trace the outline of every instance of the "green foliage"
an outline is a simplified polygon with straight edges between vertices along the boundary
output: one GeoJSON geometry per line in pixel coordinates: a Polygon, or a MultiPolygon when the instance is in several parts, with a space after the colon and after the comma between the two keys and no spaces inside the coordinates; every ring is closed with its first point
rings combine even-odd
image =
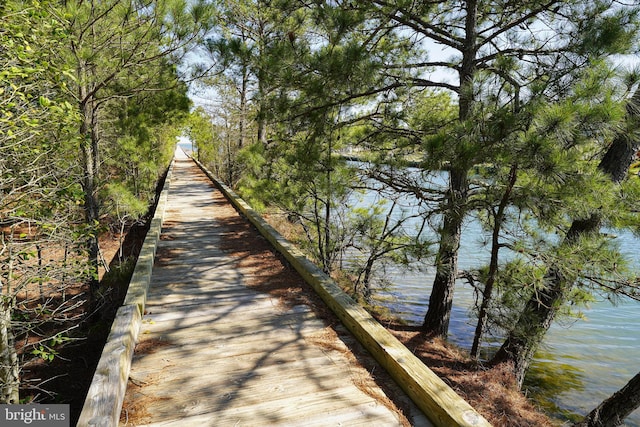
{"type": "Polygon", "coordinates": [[[121,184],[115,183],[107,185],[105,189],[106,191],[105,200],[111,205],[109,210],[114,212],[117,218],[123,222],[127,217],[135,220],[139,219],[147,210],[149,206],[145,202],[140,200],[125,187],[121,184]]]}
{"type": "MultiPolygon", "coordinates": [[[[188,2],[181,0],[158,0],[151,3],[138,1],[127,2],[118,0],[91,3],[75,0],[60,5],[61,10],[57,15],[70,39],[63,56],[67,66],[73,70],[75,78],[70,87],[69,102],[74,103],[82,118],[77,128],[79,157],[83,171],[84,210],[87,224],[93,224],[100,218],[102,201],[100,197],[102,186],[113,179],[128,180],[127,187],[144,201],[152,200],[154,188],[158,178],[166,167],[178,132],[171,129],[189,107],[185,84],[179,79],[177,64],[191,46],[207,32],[212,20],[211,7],[201,2],[188,2]],[[118,149],[119,139],[123,142],[123,150],[118,149]],[[141,159],[135,160],[135,152],[139,152],[141,159]]],[[[88,240],[88,252],[95,266],[98,262],[98,243],[94,237],[88,240]]]]}
{"type": "Polygon", "coordinates": [[[267,179],[270,175],[270,171],[268,166],[270,163],[266,153],[266,147],[260,143],[254,143],[244,148],[239,154],[239,161],[245,166],[245,172],[238,183],[238,190],[256,211],[264,211],[267,205],[271,203],[271,199],[268,195],[267,189],[271,186],[271,180],[267,179]]]}
{"type": "MultiPolygon", "coordinates": [[[[328,272],[344,251],[356,252],[362,263],[355,275],[368,284],[372,261],[414,264],[429,252],[433,242],[413,240],[381,204],[369,209],[353,209],[356,189],[366,188],[392,200],[399,194],[418,200],[421,224],[441,239],[436,268],[435,295],[451,295],[456,278],[459,239],[469,214],[480,219],[494,254],[489,265],[469,274],[487,299],[490,327],[503,333],[518,321],[527,302],[533,303],[559,283],[549,311],[573,316],[599,292],[634,293],[629,270],[610,240],[596,231],[575,237],[571,226],[597,215],[604,227],[637,227],[638,181],[632,176],[620,185],[601,169],[600,160],[618,133],[636,134],[637,123],[628,120],[625,100],[637,82],[637,75],[622,76],[612,65],[612,55],[634,52],[639,29],[638,8],[629,4],[575,1],[544,3],[536,0],[517,2],[414,2],[401,0],[384,3],[370,2],[269,3],[237,1],[224,6],[222,34],[207,45],[230,84],[223,91],[240,94],[236,102],[216,103],[230,129],[249,129],[231,116],[252,120],[252,144],[243,146],[235,160],[243,165],[239,187],[245,198],[262,210],[275,205],[303,226],[312,252],[328,272]],[[343,166],[337,153],[349,153],[371,162],[366,168],[366,181],[343,166]],[[415,169],[401,169],[410,163],[415,169]]],[[[432,317],[431,332],[446,335],[450,301],[437,301],[432,317]]],[[[545,333],[537,328],[533,341],[545,333]]]]}
{"type": "Polygon", "coordinates": [[[348,210],[346,208],[349,195],[348,183],[353,182],[353,174],[337,162],[337,157],[329,161],[314,157],[313,149],[298,153],[286,153],[280,161],[270,164],[269,181],[264,181],[269,201],[300,220],[307,235],[311,252],[318,261],[322,263],[326,271],[330,271],[343,249],[345,242],[349,240],[349,228],[346,223],[348,210]],[[326,173],[317,173],[323,170],[326,173]]]}
{"type": "MultiPolygon", "coordinates": [[[[155,186],[173,154],[180,123],[190,107],[186,84],[179,79],[177,63],[189,45],[207,30],[211,17],[211,8],[196,2],[175,1],[127,2],[116,0],[101,2],[30,0],[8,0],[0,6],[2,54],[0,58],[0,222],[3,228],[0,237],[0,262],[3,266],[0,279],[1,298],[12,303],[2,306],[2,315],[11,315],[17,303],[19,312],[11,326],[19,333],[32,330],[41,322],[50,322],[55,329],[61,320],[70,322],[68,307],[78,301],[66,297],[66,286],[88,280],[97,281],[97,270],[89,265],[87,257],[98,258],[92,244],[104,228],[100,221],[141,217],[155,197],[155,186]],[[29,310],[30,304],[37,295],[41,308],[29,310]],[[60,292],[62,297],[50,297],[48,292],[60,292]]],[[[45,338],[33,353],[50,362],[55,356],[62,337],[45,338]]],[[[2,365],[2,380],[10,381],[9,367],[2,365]]],[[[10,343],[0,343],[3,348],[19,348],[10,343]]]]}
{"type": "Polygon", "coordinates": [[[616,201],[619,205],[615,215],[611,215],[606,218],[607,224],[613,228],[626,228],[632,230],[636,236],[640,236],[640,171],[631,171],[628,179],[623,182],[620,189],[619,196],[616,201]]]}
{"type": "MultiPolygon", "coordinates": [[[[116,138],[103,138],[103,146],[107,176],[115,177],[122,182],[123,188],[132,193],[144,204],[148,205],[154,201],[156,186],[171,158],[181,124],[186,120],[190,102],[186,93],[187,87],[175,77],[175,67],[169,64],[161,64],[157,83],[166,86],[166,90],[140,93],[122,102],[111,104],[108,113],[117,118],[113,121],[116,138]]],[[[102,208],[109,210],[108,205],[102,208]]],[[[110,195],[108,190],[105,194],[110,195]]]]}
{"type": "MultiPolygon", "coordinates": [[[[605,292],[636,293],[630,288],[633,273],[625,268],[625,261],[607,236],[592,232],[569,245],[563,237],[575,219],[588,218],[597,211],[609,224],[629,209],[620,205],[620,188],[599,169],[599,159],[606,144],[614,138],[625,118],[624,102],[620,101],[624,94],[617,90],[617,79],[605,65],[597,63],[575,75],[577,79],[565,98],[552,103],[540,103],[535,100],[524,106],[522,112],[528,119],[516,127],[508,116],[510,134],[505,144],[499,142],[496,160],[491,166],[478,168],[475,180],[482,189],[470,200],[485,205],[479,216],[487,232],[499,232],[500,265],[495,280],[496,300],[489,303],[488,330],[502,334],[511,330],[521,316],[525,301],[536,301],[560,277],[565,289],[556,309],[560,316],[580,316],[580,309],[592,302],[596,293],[605,292]],[[509,202],[509,207],[498,224],[497,210],[501,200],[509,202]],[[516,170],[514,188],[510,189],[510,174],[516,170]]],[[[481,285],[489,282],[489,268],[485,267],[478,272],[477,280],[481,285]]],[[[526,329],[520,332],[523,336],[531,333],[531,323],[521,322],[526,329]]]]}
{"type": "MultiPolygon", "coordinates": [[[[433,255],[432,243],[423,237],[424,224],[420,225],[417,219],[418,215],[406,212],[396,202],[388,203],[384,200],[380,200],[375,205],[358,208],[353,208],[348,215],[349,223],[354,230],[347,252],[349,263],[356,278],[354,286],[367,300],[371,297],[373,285],[383,285],[385,280],[384,273],[385,267],[389,266],[406,269],[420,269],[425,259],[433,255]],[[409,224],[416,223],[414,227],[409,224]]],[[[349,204],[354,204],[353,195],[349,204]]]]}
{"type": "Polygon", "coordinates": [[[581,53],[600,54],[617,54],[637,51],[637,35],[640,29],[640,10],[622,7],[612,10],[607,10],[608,6],[605,2],[595,2],[590,6],[585,6],[600,13],[595,14],[595,19],[584,20],[580,22],[577,41],[578,45],[578,49],[581,53]]]}
{"type": "Polygon", "coordinates": [[[135,269],[137,259],[134,257],[127,257],[127,258],[116,263],[105,275],[101,283],[103,289],[106,293],[113,288],[126,292],[131,277],[135,269]]]}
{"type": "Polygon", "coordinates": [[[36,346],[31,352],[32,355],[42,358],[46,362],[52,362],[59,354],[58,348],[68,342],[73,340],[65,333],[59,333],[49,339],[47,344],[41,343],[36,346]]]}
{"type": "MultiPolygon", "coordinates": [[[[51,5],[47,2],[21,1],[8,1],[3,10],[3,28],[0,32],[0,43],[5,49],[0,60],[0,90],[4,91],[0,99],[0,221],[7,225],[18,227],[31,226],[40,234],[38,238],[54,245],[64,241],[81,217],[77,167],[74,156],[69,153],[75,143],[74,134],[69,132],[77,125],[79,118],[77,113],[65,99],[65,93],[70,80],[68,71],[61,62],[60,53],[66,40],[62,26],[48,14],[47,9],[51,5]]],[[[16,242],[9,244],[9,253],[23,253],[16,242]]],[[[11,283],[3,278],[0,282],[11,283]]]]}
{"type": "Polygon", "coordinates": [[[108,272],[105,273],[100,283],[100,296],[108,302],[106,303],[116,309],[126,294],[129,286],[130,281],[136,266],[137,257],[133,256],[124,257],[121,255],[117,262],[112,263],[108,272]]]}
{"type": "Polygon", "coordinates": [[[52,362],[57,355],[59,355],[57,351],[47,346],[41,344],[37,347],[32,350],[31,354],[38,357],[42,358],[46,362],[52,362]]]}
{"type": "Polygon", "coordinates": [[[219,152],[220,146],[220,142],[214,134],[214,125],[210,116],[206,113],[202,107],[198,107],[190,114],[186,130],[186,134],[194,145],[198,159],[205,164],[208,164],[214,160],[214,153],[219,152]]]}

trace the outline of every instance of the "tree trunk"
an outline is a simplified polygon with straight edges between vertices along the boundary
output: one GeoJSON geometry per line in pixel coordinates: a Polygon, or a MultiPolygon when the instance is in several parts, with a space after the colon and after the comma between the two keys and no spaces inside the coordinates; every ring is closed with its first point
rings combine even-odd
{"type": "MultiPolygon", "coordinates": [[[[490,364],[508,363],[513,366],[516,378],[521,386],[530,362],[554,319],[558,308],[565,302],[566,296],[573,283],[569,283],[551,267],[548,274],[547,287],[542,291],[533,295],[528,302],[518,322],[492,360],[490,364]]],[[[640,140],[630,132],[618,134],[600,162],[599,169],[610,176],[614,183],[619,183],[626,177],[634,155],[640,146],[640,140]]],[[[602,219],[599,212],[594,212],[589,218],[574,220],[565,238],[564,244],[574,244],[579,237],[592,233],[599,232],[602,219]]],[[[632,97],[627,106],[627,119],[631,129],[635,129],[640,116],[640,87],[632,97]]]]}
{"type": "Polygon", "coordinates": [[[4,238],[2,238],[3,245],[8,255],[3,261],[7,267],[2,273],[0,277],[0,404],[15,404],[19,403],[19,369],[18,358],[15,349],[11,322],[13,303],[10,279],[13,274],[12,249],[6,247],[4,238]]]}
{"type": "Polygon", "coordinates": [[[627,126],[625,130],[617,136],[603,157],[599,165],[600,170],[608,174],[611,178],[613,182],[618,183],[624,180],[629,172],[629,168],[633,161],[635,153],[640,149],[640,138],[637,133],[640,122],[640,86],[626,105],[627,114],[627,126]]]}
{"type": "Polygon", "coordinates": [[[228,129],[227,138],[226,136],[227,148],[226,146],[227,152],[227,185],[232,189],[234,185],[234,168],[235,170],[233,155],[234,153],[231,134],[230,129],[228,129]]]}
{"type": "Polygon", "coordinates": [[[12,305],[9,297],[0,294],[0,404],[15,404],[19,403],[19,370],[18,359],[14,345],[14,339],[11,324],[11,317],[12,305]]]}
{"type": "Polygon", "coordinates": [[[99,219],[99,205],[97,196],[98,186],[97,181],[100,162],[99,156],[97,107],[95,97],[95,90],[86,82],[91,81],[92,73],[91,67],[80,60],[77,70],[79,109],[81,114],[80,133],[80,156],[82,163],[83,172],[82,187],[84,195],[84,209],[86,226],[91,230],[87,239],[88,261],[93,270],[89,280],[91,297],[96,295],[98,288],[99,244],[97,233],[95,227],[99,219]]]}
{"type": "MultiPolygon", "coordinates": [[[[97,190],[98,157],[97,136],[94,126],[94,118],[95,112],[90,104],[92,102],[88,101],[81,105],[82,120],[80,130],[81,137],[80,146],[82,165],[84,170],[82,185],[84,196],[84,209],[86,225],[90,228],[94,228],[98,221],[99,217],[99,212],[98,201],[96,196],[97,190]]],[[[99,262],[99,245],[97,233],[92,232],[88,238],[87,245],[89,263],[94,271],[90,280],[90,286],[91,294],[95,296],[98,286],[97,274],[99,262]]],[[[84,90],[81,89],[81,96],[84,90]]]]}
{"type": "Polygon", "coordinates": [[[451,313],[454,289],[457,276],[458,258],[458,252],[460,244],[462,225],[464,217],[464,205],[467,199],[467,170],[451,170],[450,175],[450,189],[447,197],[448,203],[440,236],[440,245],[436,260],[436,273],[430,297],[428,310],[425,316],[422,328],[424,333],[434,336],[447,337],[451,313]]]}
{"type": "Polygon", "coordinates": [[[535,352],[553,321],[559,307],[559,303],[565,299],[567,285],[566,281],[559,272],[551,270],[547,275],[548,286],[530,298],[516,325],[510,332],[508,337],[491,361],[492,366],[503,363],[510,364],[519,388],[522,386],[525,376],[535,352]]]}
{"type": "Polygon", "coordinates": [[[622,425],[625,418],[640,406],[640,373],[638,373],[621,389],[617,391],[592,411],[582,420],[573,425],[577,427],[612,427],[622,425]]]}
{"type": "Polygon", "coordinates": [[[333,193],[331,161],[332,151],[332,136],[329,134],[328,141],[328,145],[326,155],[326,163],[327,161],[325,176],[327,187],[326,201],[324,204],[324,245],[325,243],[324,252],[324,261],[325,271],[328,275],[332,270],[333,252],[332,248],[334,244],[331,232],[332,202],[333,193]]]}
{"type": "Polygon", "coordinates": [[[494,214],[494,220],[492,238],[491,253],[489,269],[487,280],[482,295],[482,299],[472,346],[470,353],[472,358],[477,358],[482,340],[488,317],[489,309],[493,294],[493,289],[495,285],[499,269],[499,264],[500,234],[510,196],[516,182],[518,166],[514,164],[511,168],[510,172],[508,185],[504,192],[497,210],[494,214]]]}
{"type": "MultiPolygon", "coordinates": [[[[430,297],[428,310],[425,316],[422,328],[423,332],[428,335],[446,338],[450,320],[454,290],[458,272],[458,251],[460,243],[462,225],[466,212],[465,206],[468,198],[468,160],[461,158],[451,159],[452,166],[449,175],[449,189],[447,196],[442,229],[440,235],[440,244],[436,260],[436,273],[430,297]]],[[[477,24],[477,0],[470,0],[466,2],[465,37],[462,62],[460,70],[459,116],[461,122],[469,119],[472,113],[474,100],[473,89],[473,81],[476,72],[477,36],[476,28],[477,24]]]]}
{"type": "Polygon", "coordinates": [[[4,303],[0,311],[0,403],[5,404],[15,404],[19,403],[19,372],[17,355],[14,348],[13,335],[11,331],[10,320],[10,312],[4,303]]]}
{"type": "Polygon", "coordinates": [[[247,99],[249,80],[248,71],[246,67],[244,67],[243,70],[241,87],[240,94],[240,114],[239,125],[238,146],[238,150],[242,149],[245,145],[246,139],[246,131],[248,119],[247,114],[247,99]]]}
{"type": "Polygon", "coordinates": [[[375,257],[369,257],[366,264],[364,271],[363,286],[363,296],[366,302],[370,302],[372,293],[371,290],[371,278],[373,267],[375,261],[375,257]]]}
{"type": "MultiPolygon", "coordinates": [[[[268,144],[267,132],[266,107],[266,72],[261,68],[258,72],[258,108],[256,120],[257,122],[257,136],[258,142],[265,146],[268,144]]],[[[265,54],[261,47],[260,58],[265,54]]]]}

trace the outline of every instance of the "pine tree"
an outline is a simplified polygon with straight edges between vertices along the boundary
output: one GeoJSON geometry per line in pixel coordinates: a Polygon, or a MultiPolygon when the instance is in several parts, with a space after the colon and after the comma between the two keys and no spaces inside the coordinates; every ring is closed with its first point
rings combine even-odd
{"type": "MultiPolygon", "coordinates": [[[[547,270],[540,290],[532,294],[516,323],[503,344],[492,360],[492,364],[506,363],[511,364],[519,385],[521,386],[526,372],[535,352],[562,306],[567,302],[580,279],[556,262],[550,262],[547,266],[547,270]]],[[[635,94],[629,99],[627,106],[627,125],[615,137],[598,164],[598,169],[609,177],[613,186],[610,194],[620,191],[619,186],[628,176],[628,171],[635,154],[640,148],[640,140],[635,131],[628,132],[628,129],[637,129],[640,95],[640,90],[636,90],[635,94]]],[[[583,212],[581,217],[574,219],[564,237],[561,248],[569,251],[586,252],[584,246],[588,238],[601,239],[600,230],[606,218],[603,207],[594,206],[594,209],[583,212]]],[[[635,291],[624,291],[624,285],[615,291],[622,293],[635,291]]],[[[605,279],[600,284],[606,284],[605,279]]]]}
{"type": "MultiPolygon", "coordinates": [[[[77,223],[82,214],[77,207],[81,199],[81,192],[77,185],[78,171],[70,150],[75,142],[73,130],[80,119],[73,108],[64,98],[64,90],[69,81],[69,71],[60,60],[66,39],[63,29],[49,15],[48,8],[54,6],[49,2],[10,0],[0,5],[0,15],[3,25],[0,31],[0,44],[3,50],[0,60],[0,266],[0,403],[19,403],[20,365],[27,352],[36,350],[13,340],[45,323],[60,325],[66,321],[56,314],[73,307],[77,301],[64,298],[68,278],[80,275],[86,270],[86,265],[51,255],[57,250],[72,253],[83,250],[72,241],[74,236],[84,237],[84,233],[77,223]],[[40,311],[31,309],[37,303],[40,311]]],[[[44,334],[43,343],[52,337],[44,334]]]]}
{"type": "MultiPolygon", "coordinates": [[[[408,41],[413,37],[428,40],[447,49],[449,58],[444,60],[414,57],[413,61],[387,64],[386,75],[406,87],[418,88],[431,87],[453,92],[458,100],[458,125],[446,128],[437,138],[427,138],[425,167],[443,166],[448,172],[448,184],[440,202],[442,219],[438,229],[440,246],[436,259],[436,274],[423,327],[425,333],[446,336],[451,312],[454,285],[458,276],[458,253],[463,221],[476,207],[476,188],[469,176],[476,166],[496,163],[508,147],[504,142],[522,130],[521,123],[526,127],[529,111],[527,104],[536,102],[535,96],[550,103],[567,95],[579,70],[597,59],[629,48],[636,30],[635,11],[630,7],[619,7],[612,2],[599,2],[587,5],[578,1],[518,2],[439,1],[426,4],[402,1],[373,1],[371,7],[359,6],[366,13],[375,13],[379,22],[389,22],[402,29],[408,41]],[[448,69],[457,75],[457,84],[424,77],[433,69],[448,69]],[[511,116],[500,133],[490,126],[501,125],[496,115],[505,117],[505,113],[511,116]],[[403,75],[399,70],[411,70],[403,75]]],[[[412,185],[406,187],[405,192],[416,193],[412,185]]]]}
{"type": "MultiPolygon", "coordinates": [[[[162,70],[169,63],[175,63],[209,30],[211,17],[210,7],[200,2],[190,3],[180,0],[155,0],[151,3],[137,0],[121,0],[95,1],[66,1],[60,14],[69,34],[69,54],[65,57],[70,67],[75,70],[75,78],[69,98],[75,101],[82,118],[78,131],[80,138],[79,149],[84,171],[82,185],[85,196],[84,204],[86,224],[90,227],[97,227],[100,216],[100,204],[101,172],[104,134],[108,131],[108,123],[105,119],[105,107],[141,92],[172,89],[162,77],[162,70]]],[[[93,232],[87,244],[90,258],[97,269],[99,248],[97,232],[93,232]]],[[[93,293],[97,290],[97,281],[95,277],[91,280],[93,293]]]]}

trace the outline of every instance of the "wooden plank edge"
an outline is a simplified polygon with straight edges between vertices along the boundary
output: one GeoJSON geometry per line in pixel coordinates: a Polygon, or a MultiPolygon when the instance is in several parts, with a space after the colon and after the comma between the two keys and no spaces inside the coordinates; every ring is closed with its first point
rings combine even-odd
{"type": "Polygon", "coordinates": [[[175,157],[170,163],[166,178],[158,200],[152,220],[136,263],[123,305],[118,309],[83,405],[77,426],[106,427],[118,425],[127,385],[134,350],[141,325],[157,246],[159,240],[168,197],[168,191],[171,181],[175,164],[175,157]]]}
{"type": "Polygon", "coordinates": [[[171,163],[152,219],[135,266],[123,304],[123,306],[134,305],[138,307],[141,315],[144,313],[157,246],[160,238],[168,197],[169,189],[175,164],[175,157],[171,163]]]}
{"type": "Polygon", "coordinates": [[[117,426],[122,407],[134,349],[141,324],[141,314],[136,306],[123,306],[118,309],[109,335],[98,364],[77,424],[79,426],[117,426]]]}
{"type": "Polygon", "coordinates": [[[435,425],[448,427],[454,425],[468,427],[490,426],[490,423],[421,361],[394,336],[376,321],[370,314],[354,301],[326,274],[302,254],[300,250],[288,241],[272,227],[232,190],[222,183],[206,168],[198,160],[192,159],[218,187],[232,203],[288,261],[314,289],[360,342],[389,373],[396,382],[435,425]]]}

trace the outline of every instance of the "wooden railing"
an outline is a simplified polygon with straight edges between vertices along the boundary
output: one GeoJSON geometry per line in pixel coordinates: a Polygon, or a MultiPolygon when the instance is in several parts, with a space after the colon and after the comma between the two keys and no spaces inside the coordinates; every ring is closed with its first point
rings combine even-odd
{"type": "Polygon", "coordinates": [[[201,168],[234,205],[287,260],[314,289],[341,321],[367,350],[389,373],[396,382],[433,423],[438,426],[460,426],[471,427],[490,426],[489,422],[473,408],[365,310],[343,291],[327,274],[306,258],[298,248],[288,241],[272,227],[233,191],[223,184],[208,170],[196,161],[201,168]]]}
{"type": "Polygon", "coordinates": [[[133,273],[123,305],[118,309],[108,337],[100,358],[77,424],[80,427],[96,426],[103,427],[112,427],[118,425],[129,375],[134,350],[140,328],[150,282],[157,245],[159,239],[174,165],[172,160],[152,219],[133,273]]]}
{"type": "MultiPolygon", "coordinates": [[[[304,256],[299,249],[285,239],[235,193],[216,179],[206,168],[196,162],[234,205],[288,261],[315,290],[349,330],[389,373],[399,385],[434,424],[440,426],[465,426],[472,427],[491,425],[365,310],[344,293],[335,282],[304,256]]],[[[88,393],[78,423],[79,427],[92,426],[108,427],[118,425],[135,345],[145,307],[156,249],[160,235],[173,167],[172,162],[149,229],[134,271],[124,303],[118,310],[88,393]]]]}

